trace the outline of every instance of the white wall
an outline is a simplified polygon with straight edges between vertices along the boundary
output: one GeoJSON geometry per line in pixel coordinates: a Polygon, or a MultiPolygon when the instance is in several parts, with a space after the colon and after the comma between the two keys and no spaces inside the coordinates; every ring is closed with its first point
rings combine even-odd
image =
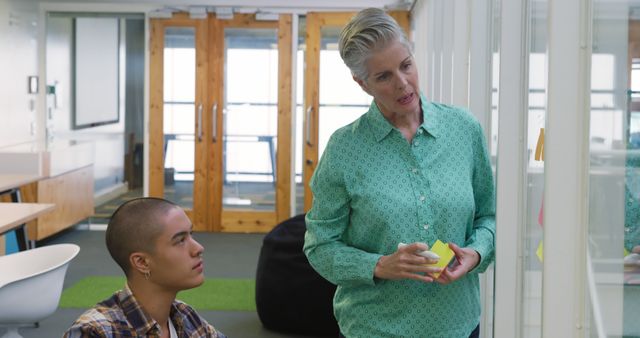
{"type": "MultiPolygon", "coordinates": [[[[0,56],[0,147],[46,139],[44,134],[37,135],[37,123],[41,123],[44,113],[36,110],[37,94],[29,94],[27,90],[28,76],[38,75],[38,35],[43,22],[39,22],[39,0],[0,0],[0,56]]],[[[122,181],[124,160],[124,118],[117,124],[75,131],[71,130],[70,96],[71,92],[70,83],[71,68],[70,57],[70,35],[71,29],[70,18],[66,22],[53,20],[52,30],[55,34],[51,36],[49,47],[53,61],[48,68],[47,79],[40,78],[40,90],[45,90],[45,82],[59,81],[58,92],[59,105],[57,109],[52,109],[52,115],[47,124],[53,128],[54,139],[87,139],[96,140],[96,152],[94,174],[96,182],[95,187],[96,191],[122,181]]],[[[52,104],[52,98],[48,97],[47,103],[52,104]]]]}
{"type": "Polygon", "coordinates": [[[27,89],[28,76],[37,75],[38,71],[37,58],[37,49],[38,17],[37,2],[26,0],[0,0],[0,122],[0,146],[11,145],[35,140],[36,106],[37,94],[28,94],[27,89]]]}
{"type": "MultiPolygon", "coordinates": [[[[48,96],[47,101],[47,107],[52,113],[47,123],[54,142],[58,140],[91,140],[95,143],[94,169],[95,190],[98,195],[103,190],[108,189],[124,181],[124,110],[121,103],[120,118],[118,123],[76,130],[72,129],[72,56],[73,52],[72,45],[72,17],[54,17],[47,18],[46,71],[46,79],[48,86],[57,83],[56,87],[57,107],[54,107],[53,96],[48,96]]],[[[124,63],[120,66],[124,70],[124,63]]],[[[124,80],[124,75],[119,78],[124,80]]],[[[124,85],[122,82],[121,91],[124,85]]]]}

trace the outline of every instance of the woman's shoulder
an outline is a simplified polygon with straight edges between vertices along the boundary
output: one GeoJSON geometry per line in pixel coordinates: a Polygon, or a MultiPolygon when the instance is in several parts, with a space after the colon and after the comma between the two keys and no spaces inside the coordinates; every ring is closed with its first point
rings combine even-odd
{"type": "Polygon", "coordinates": [[[433,109],[441,113],[446,114],[460,118],[466,120],[470,122],[477,122],[476,117],[465,107],[458,106],[447,104],[435,102],[429,102],[433,109]]]}
{"type": "MultiPolygon", "coordinates": [[[[337,159],[340,161],[345,161],[353,159],[358,154],[375,145],[374,139],[367,130],[366,121],[362,116],[360,118],[346,125],[339,128],[332,133],[323,152],[322,157],[337,159]]],[[[327,159],[324,161],[333,161],[328,159],[327,159]]]]}
{"type": "Polygon", "coordinates": [[[358,118],[354,121],[335,130],[331,136],[330,139],[332,142],[347,143],[355,141],[359,139],[359,135],[365,127],[366,123],[365,114],[358,118]]]}
{"type": "Polygon", "coordinates": [[[441,121],[450,121],[450,123],[462,124],[470,127],[473,126],[479,126],[480,124],[478,120],[467,108],[458,106],[435,102],[429,102],[428,108],[432,109],[436,114],[442,117],[441,121]]]}

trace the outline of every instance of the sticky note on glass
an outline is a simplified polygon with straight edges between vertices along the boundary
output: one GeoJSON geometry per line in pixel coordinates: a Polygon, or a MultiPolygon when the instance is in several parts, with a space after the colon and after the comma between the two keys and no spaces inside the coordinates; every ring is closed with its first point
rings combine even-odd
{"type": "Polygon", "coordinates": [[[543,260],[543,243],[542,239],[539,243],[538,248],[537,246],[536,254],[542,264],[543,260]]]}
{"type": "MultiPolygon", "coordinates": [[[[444,268],[449,265],[455,254],[448,245],[437,239],[433,246],[429,250],[435,253],[441,257],[438,262],[434,264],[429,264],[429,266],[435,266],[440,268],[444,268]]],[[[433,274],[434,278],[439,278],[440,272],[433,274]]]]}

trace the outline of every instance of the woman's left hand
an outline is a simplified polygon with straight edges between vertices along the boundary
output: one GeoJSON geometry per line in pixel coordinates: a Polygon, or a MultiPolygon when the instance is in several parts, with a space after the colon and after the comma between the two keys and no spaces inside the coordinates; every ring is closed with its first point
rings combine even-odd
{"type": "Polygon", "coordinates": [[[479,262],[480,258],[479,254],[473,248],[461,248],[454,244],[449,242],[449,247],[454,251],[456,260],[452,267],[446,267],[435,281],[436,282],[442,284],[448,284],[460,278],[476,267],[479,262]]]}

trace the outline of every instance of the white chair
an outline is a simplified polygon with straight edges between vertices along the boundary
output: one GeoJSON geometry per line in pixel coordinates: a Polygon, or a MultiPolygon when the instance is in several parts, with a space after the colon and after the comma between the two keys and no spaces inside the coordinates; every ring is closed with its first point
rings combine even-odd
{"type": "Polygon", "coordinates": [[[28,250],[0,257],[0,326],[9,328],[7,332],[0,338],[19,338],[18,327],[31,326],[54,313],[57,308],[61,294],[65,276],[69,262],[78,254],[80,247],[74,244],[57,244],[28,250]]]}

